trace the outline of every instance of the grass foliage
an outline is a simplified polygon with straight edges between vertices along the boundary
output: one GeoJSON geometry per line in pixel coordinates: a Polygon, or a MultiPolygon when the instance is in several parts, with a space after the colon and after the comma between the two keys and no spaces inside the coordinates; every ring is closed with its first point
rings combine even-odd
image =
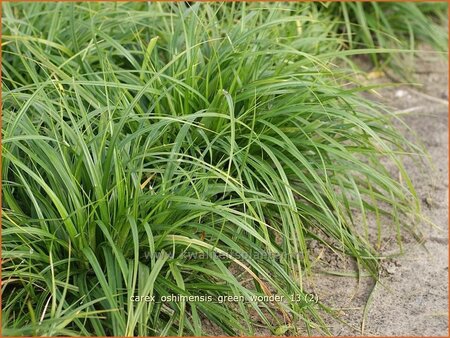
{"type": "MultiPolygon", "coordinates": [[[[325,12],[329,16],[335,18],[335,30],[346,37],[346,44],[349,49],[366,47],[373,48],[398,49],[403,52],[371,54],[372,63],[378,68],[388,67],[393,68],[400,76],[409,77],[414,68],[415,57],[421,48],[419,44],[424,43],[429,45],[439,52],[446,52],[448,48],[448,33],[446,28],[448,24],[448,4],[444,2],[421,3],[407,2],[334,2],[317,4],[317,10],[325,12]]],[[[448,55],[443,53],[444,58],[448,55]]]]}
{"type": "Polygon", "coordinates": [[[361,268],[377,275],[377,243],[368,239],[369,218],[375,218],[380,242],[384,216],[392,218],[400,236],[402,221],[419,213],[418,200],[399,156],[415,150],[391,125],[392,114],[357,94],[364,89],[351,84],[353,75],[337,65],[348,55],[341,36],[330,19],[311,4],[232,4],[108,3],[58,3],[3,3],[3,144],[2,291],[4,335],[199,335],[208,333],[206,319],[226,334],[255,334],[263,327],[280,334],[328,333],[319,313],[329,310],[323,304],[291,301],[290,295],[304,295],[302,281],[313,265],[308,253],[308,242],[315,239],[336,252],[353,257],[361,268]],[[171,295],[240,295],[250,301],[234,303],[172,301],[162,302],[132,302],[131,297],[171,295]],[[286,296],[284,303],[252,302],[250,297],[275,294],[286,296]]]}

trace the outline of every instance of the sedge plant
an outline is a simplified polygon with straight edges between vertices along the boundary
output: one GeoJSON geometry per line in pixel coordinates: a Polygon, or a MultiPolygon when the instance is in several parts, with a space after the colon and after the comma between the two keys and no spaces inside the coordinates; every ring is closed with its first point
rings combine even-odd
{"type": "Polygon", "coordinates": [[[327,16],[334,18],[336,32],[343,35],[346,39],[346,46],[349,50],[356,48],[385,49],[398,49],[398,52],[373,53],[369,56],[373,65],[379,69],[389,68],[403,78],[411,78],[414,68],[415,61],[417,55],[423,55],[423,46],[428,45],[436,52],[446,58],[448,47],[448,34],[447,30],[448,22],[448,2],[331,2],[329,3],[316,3],[316,10],[327,16]]]}
{"type": "Polygon", "coordinates": [[[392,115],[382,107],[357,95],[366,88],[351,86],[351,74],[337,64],[343,54],[343,43],[330,20],[318,18],[312,5],[258,4],[82,3],[7,3],[3,4],[2,104],[3,114],[2,145],[2,321],[4,335],[121,336],[208,335],[206,321],[228,335],[256,335],[262,327],[274,334],[330,333],[320,314],[331,311],[323,303],[305,301],[303,282],[312,269],[308,243],[314,239],[334,251],[353,258],[361,269],[377,276],[378,262],[377,246],[369,238],[369,217],[375,216],[378,235],[384,230],[380,217],[390,217],[399,236],[419,213],[418,199],[400,158],[416,149],[391,125],[392,115]],[[209,301],[170,299],[170,295],[206,297],[209,301]],[[220,295],[244,297],[239,302],[219,302],[220,295]],[[284,296],[283,301],[257,301],[272,295],[284,296]],[[360,222],[354,218],[355,212],[363,216],[360,222]]]}

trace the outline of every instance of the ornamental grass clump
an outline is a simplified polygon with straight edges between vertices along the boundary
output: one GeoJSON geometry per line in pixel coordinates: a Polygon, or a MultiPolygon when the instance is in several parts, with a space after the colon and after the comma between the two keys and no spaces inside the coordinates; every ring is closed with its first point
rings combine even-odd
{"type": "Polygon", "coordinates": [[[352,49],[357,48],[364,48],[379,49],[380,53],[373,53],[369,56],[374,66],[385,69],[389,68],[399,75],[405,78],[410,78],[414,70],[416,56],[420,55],[424,44],[428,45],[445,58],[447,57],[448,43],[448,2],[424,2],[420,3],[406,2],[342,2],[316,3],[316,10],[333,19],[335,31],[343,35],[346,39],[346,48],[352,49]]]}
{"type": "Polygon", "coordinates": [[[354,258],[360,269],[378,275],[377,244],[368,238],[369,217],[376,219],[377,233],[383,232],[382,217],[389,217],[398,233],[413,226],[411,220],[419,216],[419,202],[400,158],[416,150],[391,125],[392,114],[357,94],[366,89],[352,85],[352,75],[342,67],[342,40],[333,29],[333,24],[309,5],[263,4],[227,4],[109,3],[3,3],[3,68],[2,252],[3,266],[2,277],[3,335],[84,335],[103,336],[204,335],[206,319],[225,334],[255,335],[262,326],[274,333],[304,334],[329,332],[320,314],[330,310],[320,302],[307,302],[303,281],[312,268],[307,245],[312,239],[336,252],[354,258]],[[226,296],[242,297],[246,301],[223,302],[213,301],[226,296]],[[212,301],[191,301],[171,295],[203,297],[212,301]],[[285,297],[282,301],[261,301],[274,295],[285,297]],[[355,212],[363,216],[356,222],[355,212]]]}

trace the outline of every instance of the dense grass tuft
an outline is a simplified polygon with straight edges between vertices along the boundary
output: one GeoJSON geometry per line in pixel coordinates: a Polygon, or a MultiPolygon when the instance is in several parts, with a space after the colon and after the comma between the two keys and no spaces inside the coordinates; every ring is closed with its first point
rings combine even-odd
{"type": "MultiPolygon", "coordinates": [[[[371,59],[374,65],[379,68],[390,67],[403,77],[409,77],[414,70],[414,61],[421,48],[420,44],[427,44],[439,52],[446,52],[448,48],[447,18],[448,4],[444,2],[421,3],[407,2],[336,2],[332,3],[317,4],[317,10],[330,17],[335,18],[335,31],[341,33],[346,39],[347,48],[397,49],[402,52],[372,54],[371,59]]],[[[442,53],[443,57],[447,57],[446,53],[442,53]]]]}
{"type": "Polygon", "coordinates": [[[315,240],[337,252],[353,257],[361,268],[377,275],[377,241],[368,240],[369,218],[374,217],[380,236],[383,216],[391,218],[398,231],[419,211],[418,200],[399,156],[415,150],[391,125],[392,114],[357,94],[364,89],[350,84],[352,74],[336,66],[347,55],[332,22],[322,17],[312,5],[290,6],[283,4],[224,4],[110,3],[3,3],[3,156],[2,167],[3,197],[2,239],[3,255],[3,335],[205,335],[205,318],[227,333],[253,335],[262,327],[293,334],[328,333],[319,312],[329,310],[321,304],[291,301],[290,295],[304,295],[302,280],[311,268],[307,242],[315,240]],[[131,301],[132,296],[162,296],[171,294],[212,296],[231,295],[250,297],[274,294],[286,296],[284,303],[250,302],[229,303],[170,301],[162,303],[131,301]],[[359,212],[362,222],[353,218],[359,212]]]}

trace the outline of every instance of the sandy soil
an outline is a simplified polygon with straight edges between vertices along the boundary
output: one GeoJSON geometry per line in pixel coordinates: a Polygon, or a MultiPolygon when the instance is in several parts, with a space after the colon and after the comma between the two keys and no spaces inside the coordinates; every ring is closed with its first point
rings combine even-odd
{"type": "MultiPolygon", "coordinates": [[[[339,317],[345,324],[330,320],[331,330],[334,335],[373,335],[382,336],[403,335],[448,336],[448,133],[448,99],[447,92],[448,84],[447,63],[438,57],[428,55],[417,63],[416,81],[422,86],[412,86],[404,85],[378,90],[372,97],[403,113],[403,119],[412,129],[405,131],[406,135],[417,143],[417,136],[428,152],[434,168],[426,170],[412,161],[406,161],[406,166],[422,202],[423,213],[436,227],[422,222],[420,229],[426,240],[423,246],[408,236],[404,238],[404,254],[387,259],[383,263],[383,269],[380,280],[376,283],[370,278],[361,278],[358,282],[355,278],[333,276],[318,272],[312,278],[310,287],[317,292],[324,303],[339,311],[339,317]]],[[[394,234],[384,234],[382,252],[387,255],[398,252],[394,234]]],[[[342,272],[342,263],[336,260],[330,264],[342,272]]],[[[374,81],[381,83],[391,82],[393,80],[383,76],[374,81]]]]}

